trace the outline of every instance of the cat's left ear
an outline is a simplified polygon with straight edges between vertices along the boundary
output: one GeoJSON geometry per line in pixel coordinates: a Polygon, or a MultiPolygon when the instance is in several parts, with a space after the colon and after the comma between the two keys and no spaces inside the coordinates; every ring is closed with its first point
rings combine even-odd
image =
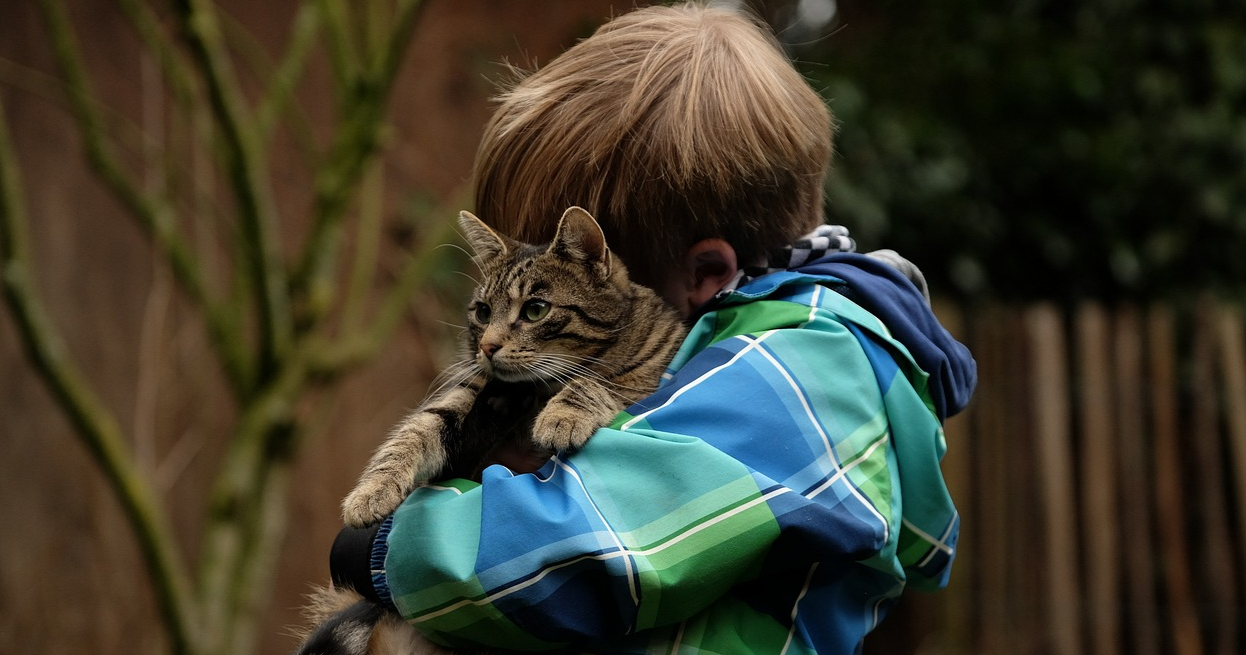
{"type": "Polygon", "coordinates": [[[553,241],[550,246],[550,251],[575,260],[604,264],[608,273],[610,265],[610,254],[605,241],[604,233],[595,219],[585,210],[576,205],[567,209],[561,218],[553,241]]]}
{"type": "Polygon", "coordinates": [[[459,224],[466,239],[473,250],[478,261],[486,261],[505,254],[508,250],[508,240],[493,230],[480,219],[468,211],[461,211],[459,217],[459,224]]]}

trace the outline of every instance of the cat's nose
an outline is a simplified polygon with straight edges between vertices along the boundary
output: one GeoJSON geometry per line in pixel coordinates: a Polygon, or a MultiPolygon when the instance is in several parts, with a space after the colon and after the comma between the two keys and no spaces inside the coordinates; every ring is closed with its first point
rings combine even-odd
{"type": "Polygon", "coordinates": [[[484,354],[486,358],[491,359],[500,348],[500,344],[490,343],[480,343],[480,351],[484,354]]]}

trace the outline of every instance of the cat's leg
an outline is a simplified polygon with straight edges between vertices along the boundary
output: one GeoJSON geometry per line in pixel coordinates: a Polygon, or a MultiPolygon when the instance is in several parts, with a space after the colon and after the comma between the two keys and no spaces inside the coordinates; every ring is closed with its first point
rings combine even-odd
{"type": "Polygon", "coordinates": [[[392,432],[374,454],[356,486],[343,502],[343,519],[348,526],[361,527],[378,522],[395,510],[417,485],[433,478],[447,466],[447,442],[458,437],[464,417],[468,414],[486,380],[481,373],[430,400],[423,406],[406,417],[392,432]]]}
{"type": "Polygon", "coordinates": [[[572,450],[582,447],[597,429],[609,424],[626,405],[621,397],[596,381],[582,378],[569,384],[553,396],[535,419],[531,437],[537,445],[557,451],[572,450]]]}

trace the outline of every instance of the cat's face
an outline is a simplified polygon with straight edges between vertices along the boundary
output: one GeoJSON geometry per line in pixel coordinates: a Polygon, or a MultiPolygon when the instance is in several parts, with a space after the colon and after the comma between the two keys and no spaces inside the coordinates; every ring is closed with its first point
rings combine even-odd
{"type": "Polygon", "coordinates": [[[573,207],[564,214],[553,242],[546,247],[523,244],[498,235],[473,216],[464,212],[459,221],[476,253],[482,277],[467,310],[469,341],[476,362],[489,374],[504,381],[543,381],[555,385],[591,371],[613,342],[625,309],[628,289],[625,270],[611,258],[599,226],[585,210],[573,207]]]}

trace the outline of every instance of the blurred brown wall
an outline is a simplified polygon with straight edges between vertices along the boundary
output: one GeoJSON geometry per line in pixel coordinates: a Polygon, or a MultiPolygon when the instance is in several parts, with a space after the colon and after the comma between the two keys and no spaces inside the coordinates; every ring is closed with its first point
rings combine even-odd
{"type": "MultiPolygon", "coordinates": [[[[40,293],[69,348],[148,464],[161,472],[165,497],[192,562],[205,496],[216,470],[220,441],[232,426],[226,390],[195,316],[181,304],[166,271],[133,223],[83,163],[81,142],[57,91],[51,50],[33,0],[8,0],[0,11],[0,88],[23,176],[40,293]]],[[[153,653],[165,650],[146,578],[118,505],[21,351],[8,311],[0,313],[0,624],[0,653],[153,653]]],[[[502,73],[497,61],[546,62],[612,13],[609,0],[431,0],[402,70],[402,81],[391,103],[392,130],[386,156],[386,186],[394,213],[413,190],[443,197],[466,181],[480,128],[489,114],[490,77],[502,73]]],[[[309,585],[326,577],[326,550],[338,526],[337,503],[386,429],[421,396],[442,355],[443,328],[414,314],[377,362],[356,373],[309,408],[322,427],[302,453],[294,473],[288,537],[278,565],[261,653],[288,653],[295,644],[287,634],[309,585]]],[[[158,76],[114,3],[97,0],[67,1],[97,94],[108,110],[139,124],[160,116],[159,95],[150,91],[158,76]]],[[[281,51],[293,12],[293,3],[226,0],[222,10],[251,32],[270,55],[281,51]]],[[[322,143],[334,118],[324,62],[316,59],[297,97],[322,143]]],[[[300,216],[311,184],[305,171],[276,155],[272,167],[279,203],[287,216],[300,216]]]]}

